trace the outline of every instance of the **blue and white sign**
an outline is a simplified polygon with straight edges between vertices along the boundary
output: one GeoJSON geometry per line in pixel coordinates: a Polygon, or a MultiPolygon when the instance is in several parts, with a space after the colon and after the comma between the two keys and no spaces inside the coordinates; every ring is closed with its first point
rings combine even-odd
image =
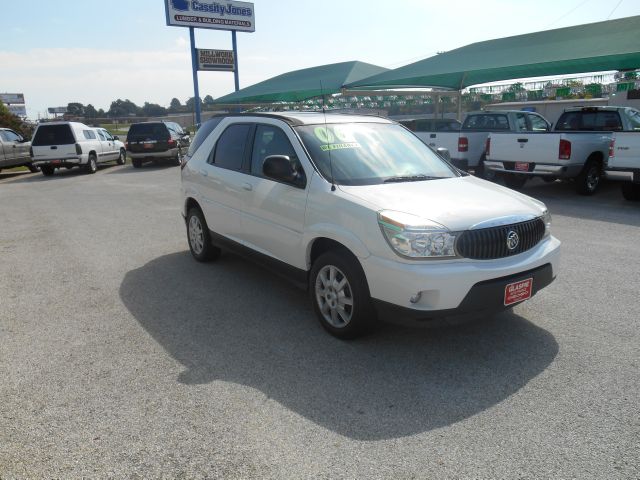
{"type": "Polygon", "coordinates": [[[225,1],[220,3],[209,0],[165,0],[167,26],[174,26],[202,28],[255,32],[255,12],[253,3],[236,1],[225,1]]]}

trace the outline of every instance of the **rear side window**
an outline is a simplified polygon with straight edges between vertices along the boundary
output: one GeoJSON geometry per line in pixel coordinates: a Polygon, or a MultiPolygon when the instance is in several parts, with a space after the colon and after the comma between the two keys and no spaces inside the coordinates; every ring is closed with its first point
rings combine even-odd
{"type": "Polygon", "coordinates": [[[472,115],[467,117],[463,123],[462,130],[509,130],[509,125],[507,116],[502,114],[481,114],[479,115],[472,115]]]}
{"type": "Polygon", "coordinates": [[[187,155],[191,157],[209,135],[215,128],[219,124],[223,117],[213,118],[203,123],[197,131],[189,147],[187,155]]]}
{"type": "Polygon", "coordinates": [[[636,131],[640,130],[640,112],[636,110],[632,109],[630,109],[625,111],[629,122],[630,124],[630,129],[634,131],[636,131]]]}
{"type": "Polygon", "coordinates": [[[247,137],[251,127],[249,124],[238,124],[230,126],[226,129],[218,140],[215,150],[213,164],[222,168],[237,170],[241,170],[244,157],[244,153],[246,148],[247,137]]]}
{"type": "Polygon", "coordinates": [[[528,130],[526,121],[526,117],[525,114],[522,114],[518,113],[520,114],[516,114],[516,121],[517,125],[516,126],[518,131],[526,131],[528,130]]]}
{"type": "Polygon", "coordinates": [[[67,145],[76,143],[72,131],[70,125],[66,124],[60,125],[40,125],[35,134],[32,144],[34,146],[67,145]]]}
{"type": "Polygon", "coordinates": [[[575,111],[573,112],[567,112],[563,113],[557,123],[556,130],[567,131],[617,131],[622,130],[622,124],[619,114],[615,111],[575,111]]]}
{"type": "Polygon", "coordinates": [[[89,130],[83,130],[83,134],[86,140],[96,139],[95,133],[93,131],[89,130]]]}

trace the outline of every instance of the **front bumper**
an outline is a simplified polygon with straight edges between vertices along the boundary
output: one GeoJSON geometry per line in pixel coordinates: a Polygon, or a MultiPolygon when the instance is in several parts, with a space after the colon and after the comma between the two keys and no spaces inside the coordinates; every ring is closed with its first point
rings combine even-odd
{"type": "MultiPolygon", "coordinates": [[[[446,315],[461,309],[483,310],[495,307],[495,303],[504,301],[502,294],[497,297],[491,292],[477,289],[477,285],[487,282],[496,282],[504,288],[506,278],[519,278],[546,265],[550,266],[551,278],[555,277],[559,263],[560,241],[552,236],[545,239],[532,249],[514,256],[492,260],[476,260],[464,259],[445,261],[423,261],[408,263],[372,256],[360,259],[368,282],[371,296],[381,304],[387,303],[412,312],[414,317],[427,318],[442,316],[442,310],[446,315]],[[473,289],[484,292],[476,300],[463,303],[473,289]]],[[[550,283],[544,276],[538,281],[534,278],[534,292],[550,283]]]]}
{"type": "Polygon", "coordinates": [[[525,171],[515,170],[515,168],[510,168],[510,164],[515,164],[515,162],[509,162],[486,160],[484,162],[484,167],[497,173],[506,173],[530,176],[548,176],[558,178],[572,178],[576,176],[582,171],[583,165],[574,164],[570,165],[543,164],[537,163],[530,163],[530,171],[525,171]]]}

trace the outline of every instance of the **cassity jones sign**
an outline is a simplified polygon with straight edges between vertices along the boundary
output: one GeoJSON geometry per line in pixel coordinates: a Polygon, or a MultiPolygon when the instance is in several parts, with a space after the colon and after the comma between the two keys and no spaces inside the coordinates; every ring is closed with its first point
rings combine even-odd
{"type": "Polygon", "coordinates": [[[207,0],[165,0],[167,26],[177,26],[255,32],[255,13],[253,3],[234,1],[225,1],[220,3],[207,0]]]}
{"type": "Polygon", "coordinates": [[[234,71],[235,67],[234,56],[232,50],[219,50],[197,49],[198,57],[198,70],[217,71],[234,71]]]}

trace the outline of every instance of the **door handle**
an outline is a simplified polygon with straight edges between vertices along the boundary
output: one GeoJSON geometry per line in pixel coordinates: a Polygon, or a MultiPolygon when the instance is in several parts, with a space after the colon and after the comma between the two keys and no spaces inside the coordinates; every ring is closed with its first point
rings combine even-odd
{"type": "Polygon", "coordinates": [[[247,191],[252,191],[253,189],[252,185],[249,183],[243,183],[242,186],[243,189],[247,191]]]}
{"type": "Polygon", "coordinates": [[[207,170],[202,169],[201,171],[200,169],[200,173],[201,175],[206,177],[207,175],[208,177],[208,173],[207,170]]]}
{"type": "Polygon", "coordinates": [[[527,143],[528,141],[528,139],[524,138],[520,138],[516,140],[520,143],[527,143]]]}

